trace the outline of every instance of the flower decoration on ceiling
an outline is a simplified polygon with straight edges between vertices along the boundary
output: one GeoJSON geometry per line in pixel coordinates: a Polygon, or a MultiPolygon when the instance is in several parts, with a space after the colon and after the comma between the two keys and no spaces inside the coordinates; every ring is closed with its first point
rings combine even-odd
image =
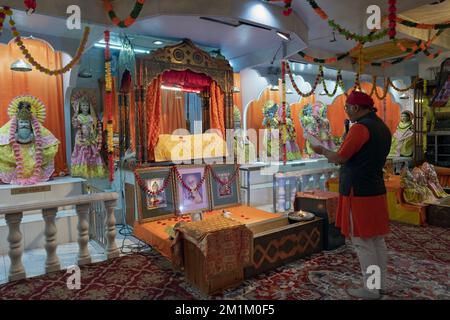
{"type": "Polygon", "coordinates": [[[397,11],[396,4],[396,0],[390,0],[388,1],[389,5],[389,17],[388,15],[389,21],[389,29],[388,34],[390,38],[391,39],[395,39],[396,33],[396,20],[397,14],[396,16],[397,11]]]}
{"type": "Polygon", "coordinates": [[[24,2],[26,9],[27,14],[30,15],[34,13],[36,9],[37,5],[36,0],[25,0],[24,2]]]}

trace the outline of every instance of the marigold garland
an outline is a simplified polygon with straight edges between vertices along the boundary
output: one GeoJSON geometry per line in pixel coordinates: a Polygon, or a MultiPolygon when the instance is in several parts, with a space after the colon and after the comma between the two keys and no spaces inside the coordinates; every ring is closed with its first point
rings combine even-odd
{"type": "Polygon", "coordinates": [[[121,28],[127,28],[134,24],[140,13],[144,5],[146,0],[137,0],[131,12],[128,17],[124,20],[120,20],[117,16],[110,1],[108,0],[103,0],[103,4],[104,8],[108,15],[108,16],[113,23],[117,26],[121,28]]]}
{"type": "Polygon", "coordinates": [[[333,29],[337,31],[342,35],[348,40],[351,39],[357,41],[362,44],[379,40],[383,38],[387,35],[389,30],[386,28],[381,30],[377,32],[372,32],[367,35],[360,35],[349,31],[337,23],[333,20],[329,20],[328,23],[333,29]]]}
{"type": "Polygon", "coordinates": [[[380,31],[376,32],[373,30],[367,35],[364,36],[353,33],[343,27],[331,19],[327,15],[314,0],[306,0],[310,5],[318,16],[323,20],[328,20],[328,23],[333,29],[337,31],[342,35],[346,37],[346,39],[352,39],[357,41],[361,43],[365,43],[375,41],[380,39],[387,35],[388,29],[384,29],[380,31]]]}
{"type": "Polygon", "coordinates": [[[109,177],[110,183],[114,178],[114,157],[113,124],[112,105],[113,101],[112,92],[112,85],[111,64],[110,41],[110,31],[106,30],[104,33],[105,49],[105,107],[105,111],[107,119],[107,147],[108,155],[109,177]]]}
{"type": "Polygon", "coordinates": [[[288,75],[292,85],[294,89],[297,93],[298,94],[303,97],[306,98],[310,96],[314,93],[319,82],[323,76],[323,70],[321,66],[319,67],[319,71],[317,75],[314,83],[311,90],[307,93],[303,93],[298,87],[293,76],[289,63],[286,63],[286,71],[288,75]]]}
{"type": "Polygon", "coordinates": [[[450,28],[450,21],[448,21],[441,23],[433,24],[417,23],[397,16],[395,21],[405,26],[413,28],[431,30],[442,30],[450,28]]]}
{"type": "Polygon", "coordinates": [[[25,59],[33,66],[39,71],[44,73],[48,75],[58,75],[66,73],[72,69],[79,61],[84,51],[89,37],[90,31],[90,27],[85,27],[82,39],[75,55],[73,59],[64,67],[60,69],[55,70],[51,70],[43,66],[32,57],[29,51],[24,44],[21,37],[19,32],[15,26],[16,24],[12,17],[13,13],[9,7],[0,8],[0,36],[3,29],[3,23],[6,16],[9,16],[9,24],[11,28],[12,33],[14,37],[14,41],[21,51],[25,59]]]}

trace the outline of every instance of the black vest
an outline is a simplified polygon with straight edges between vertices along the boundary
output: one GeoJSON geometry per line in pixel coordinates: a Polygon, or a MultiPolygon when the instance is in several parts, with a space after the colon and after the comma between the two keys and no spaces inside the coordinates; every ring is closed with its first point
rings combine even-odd
{"type": "Polygon", "coordinates": [[[350,158],[345,164],[341,166],[339,174],[339,191],[341,195],[349,196],[353,187],[353,195],[358,196],[375,196],[385,194],[386,190],[383,177],[383,168],[390,150],[391,144],[391,134],[389,129],[381,119],[373,111],[356,122],[362,124],[368,129],[370,135],[368,140],[357,153],[350,158]]]}

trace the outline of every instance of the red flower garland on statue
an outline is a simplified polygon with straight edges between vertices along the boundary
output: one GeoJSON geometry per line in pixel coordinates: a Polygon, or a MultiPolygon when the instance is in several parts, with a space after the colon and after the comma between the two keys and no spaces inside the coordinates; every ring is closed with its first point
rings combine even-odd
{"type": "Polygon", "coordinates": [[[397,14],[396,16],[397,11],[396,4],[396,0],[390,0],[388,1],[389,5],[389,17],[388,15],[389,21],[389,27],[388,34],[391,40],[395,39],[396,35],[396,22],[397,14]]]}

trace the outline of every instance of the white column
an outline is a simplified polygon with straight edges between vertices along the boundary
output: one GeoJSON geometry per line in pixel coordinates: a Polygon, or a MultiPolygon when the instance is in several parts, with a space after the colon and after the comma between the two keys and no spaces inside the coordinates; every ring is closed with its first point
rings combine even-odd
{"type": "Polygon", "coordinates": [[[46,243],[45,248],[47,253],[46,264],[46,268],[45,266],[46,273],[54,272],[60,270],[60,264],[57,254],[56,256],[57,242],[57,236],[56,238],[57,230],[55,220],[57,212],[57,208],[53,208],[49,209],[43,209],[43,216],[45,223],[45,231],[46,243]]]}
{"type": "Polygon", "coordinates": [[[91,259],[90,254],[88,249],[89,235],[89,222],[88,217],[90,205],[77,205],[76,207],[78,218],[78,242],[79,246],[78,265],[82,265],[86,264],[91,263],[91,259]]]}
{"type": "Polygon", "coordinates": [[[285,180],[283,173],[277,173],[276,175],[275,173],[277,192],[277,200],[276,198],[277,204],[276,212],[285,212],[286,194],[285,186],[286,182],[286,178],[285,180]]]}
{"type": "Polygon", "coordinates": [[[119,257],[120,253],[115,241],[116,234],[116,230],[115,226],[116,222],[114,213],[117,201],[109,201],[105,202],[105,206],[107,211],[107,217],[106,222],[107,226],[107,259],[119,257]]]}
{"type": "Polygon", "coordinates": [[[291,190],[291,201],[290,205],[291,211],[294,211],[294,206],[295,198],[297,191],[297,177],[292,177],[290,178],[291,190]]]}
{"type": "Polygon", "coordinates": [[[9,281],[15,281],[20,280],[26,278],[26,275],[24,267],[22,263],[23,246],[22,239],[22,234],[20,230],[20,225],[23,215],[22,211],[21,213],[7,214],[5,218],[9,231],[7,239],[9,243],[9,255],[11,262],[9,273],[9,281]]]}

